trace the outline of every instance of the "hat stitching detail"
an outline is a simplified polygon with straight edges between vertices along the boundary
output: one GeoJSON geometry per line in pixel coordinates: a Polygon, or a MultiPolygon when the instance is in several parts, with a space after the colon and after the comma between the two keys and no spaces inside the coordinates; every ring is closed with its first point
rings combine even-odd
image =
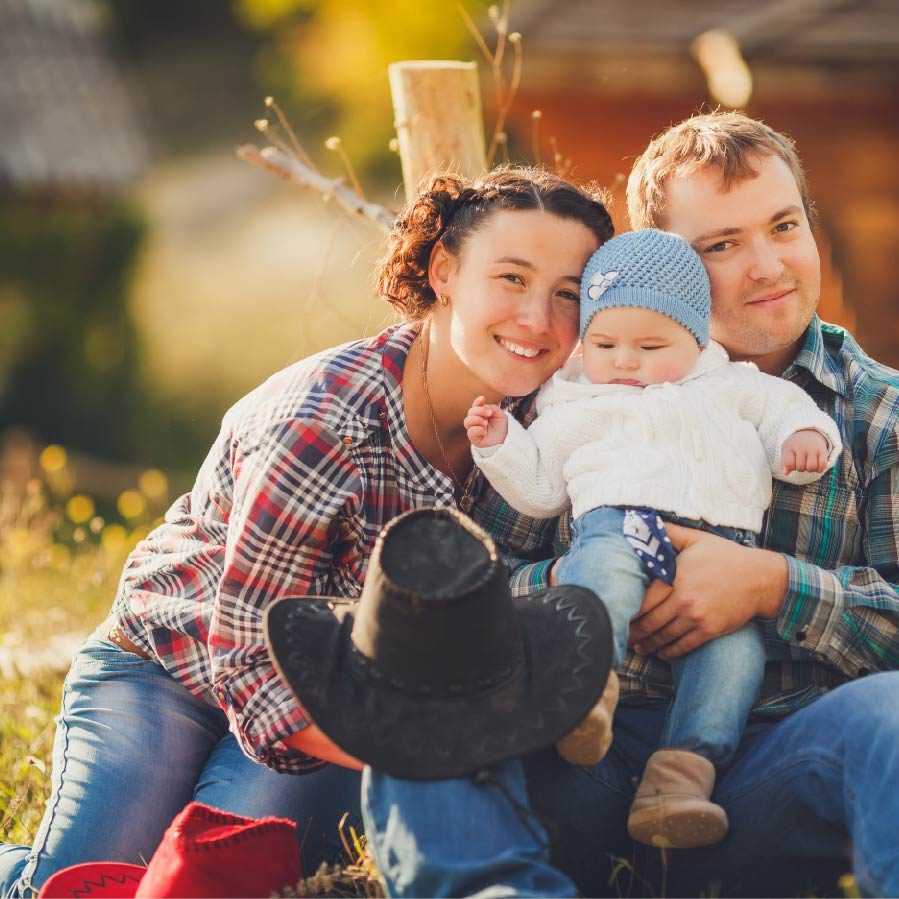
{"type": "MultiPolygon", "coordinates": [[[[182,831],[176,831],[174,835],[175,842],[179,849],[186,852],[206,852],[217,851],[275,832],[286,831],[286,824],[292,829],[293,823],[285,819],[281,821],[254,821],[247,825],[249,829],[217,838],[214,843],[200,840],[195,836],[187,834],[182,831]]],[[[230,823],[226,821],[222,823],[230,823]]]]}
{"type": "MultiPolygon", "coordinates": [[[[522,729],[538,731],[543,728],[545,714],[557,714],[566,708],[565,696],[579,691],[584,685],[579,673],[593,664],[586,649],[593,641],[593,637],[583,632],[589,621],[586,616],[577,614],[578,607],[573,599],[549,593],[520,597],[528,603],[536,599],[544,606],[551,606],[575,626],[571,634],[575,637],[574,647],[576,658],[575,664],[569,669],[569,679],[557,693],[554,701],[544,705],[541,713],[522,720],[521,725],[522,729]]],[[[396,740],[395,727],[404,716],[398,710],[394,716],[381,717],[377,727],[372,727],[369,734],[377,744],[384,745],[396,740]]],[[[319,691],[322,685],[312,671],[305,670],[300,667],[296,679],[300,685],[319,691]]],[[[484,735],[483,740],[474,744],[479,750],[486,751],[489,746],[510,741],[513,737],[495,733],[484,735]]],[[[428,750],[447,759],[455,751],[454,747],[444,747],[435,743],[428,750]]],[[[294,619],[286,623],[286,630],[293,631],[302,628],[302,622],[294,619]]],[[[384,680],[384,675],[373,666],[369,666],[373,680],[384,680]]],[[[304,658],[300,650],[288,654],[292,660],[304,658]]],[[[352,655],[359,660],[369,661],[354,648],[352,655]]],[[[311,610],[301,607],[294,610],[301,615],[311,610]]],[[[350,717],[358,724],[358,710],[350,717]]],[[[362,671],[367,666],[359,665],[362,671]]],[[[519,672],[523,664],[515,672],[519,672]]]]}

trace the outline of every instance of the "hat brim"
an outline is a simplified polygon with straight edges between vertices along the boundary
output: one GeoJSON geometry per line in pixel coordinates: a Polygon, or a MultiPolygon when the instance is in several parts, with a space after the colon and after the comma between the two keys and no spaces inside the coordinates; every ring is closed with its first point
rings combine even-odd
{"type": "Polygon", "coordinates": [[[286,597],[270,606],[265,617],[265,637],[276,669],[320,729],[343,750],[389,775],[416,780],[462,777],[488,765],[551,745],[578,725],[599,698],[606,683],[613,653],[611,623],[604,605],[591,590],[564,585],[513,599],[524,642],[524,662],[503,684],[487,686],[479,695],[429,696],[416,684],[391,684],[361,656],[350,639],[356,603],[325,597],[286,597]]]}
{"type": "Polygon", "coordinates": [[[75,865],[62,869],[51,876],[43,885],[38,895],[38,899],[91,899],[95,897],[121,897],[121,899],[130,899],[135,896],[140,883],[148,868],[138,865],[114,862],[90,862],[75,865]]]}

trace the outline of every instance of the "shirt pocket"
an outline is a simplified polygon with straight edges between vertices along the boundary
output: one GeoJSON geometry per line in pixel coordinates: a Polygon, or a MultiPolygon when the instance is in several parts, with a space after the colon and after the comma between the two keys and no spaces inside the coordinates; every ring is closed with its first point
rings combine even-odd
{"type": "Polygon", "coordinates": [[[858,491],[842,485],[835,476],[825,474],[821,479],[804,487],[777,481],[766,531],[768,548],[785,552],[825,568],[834,568],[863,558],[863,526],[859,516],[862,511],[861,497],[858,491]]]}

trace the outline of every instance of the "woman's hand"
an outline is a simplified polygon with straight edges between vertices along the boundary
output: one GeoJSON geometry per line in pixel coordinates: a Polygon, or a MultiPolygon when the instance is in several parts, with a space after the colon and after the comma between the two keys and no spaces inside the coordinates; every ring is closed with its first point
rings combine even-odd
{"type": "Polygon", "coordinates": [[[503,444],[508,432],[508,423],[505,412],[498,406],[493,404],[488,404],[483,396],[478,396],[474,401],[463,422],[471,444],[479,448],[484,448],[497,446],[503,444]]]}
{"type": "Polygon", "coordinates": [[[362,771],[364,763],[340,749],[331,739],[324,734],[318,726],[310,722],[310,724],[302,730],[289,735],[284,742],[292,748],[297,749],[313,757],[348,768],[362,771]]]}

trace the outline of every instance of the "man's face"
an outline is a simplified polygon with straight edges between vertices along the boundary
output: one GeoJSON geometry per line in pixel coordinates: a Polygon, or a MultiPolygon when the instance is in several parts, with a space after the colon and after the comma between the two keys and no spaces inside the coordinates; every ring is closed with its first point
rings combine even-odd
{"type": "Polygon", "coordinates": [[[796,181],[786,163],[777,156],[765,155],[753,160],[752,167],[758,171],[757,177],[733,183],[728,191],[723,188],[719,169],[711,167],[686,176],[672,176],[668,183],[663,227],[685,238],[699,254],[711,280],[712,304],[710,335],[727,349],[733,359],[755,361],[763,371],[780,375],[793,359],[817,305],[820,293],[820,260],[796,181]]]}

